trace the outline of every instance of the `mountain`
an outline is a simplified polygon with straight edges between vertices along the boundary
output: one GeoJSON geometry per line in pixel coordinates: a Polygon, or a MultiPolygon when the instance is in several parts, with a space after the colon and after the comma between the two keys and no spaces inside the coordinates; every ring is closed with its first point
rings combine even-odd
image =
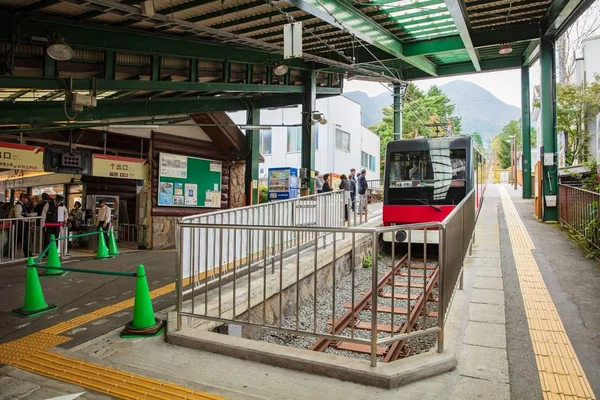
{"type": "MultiPolygon", "coordinates": [[[[488,141],[501,131],[504,126],[511,120],[520,118],[520,108],[504,103],[487,90],[474,83],[459,80],[455,80],[439,87],[451,100],[455,105],[455,115],[462,118],[462,133],[466,134],[479,131],[484,141],[488,141]]],[[[343,95],[362,105],[362,119],[363,125],[370,127],[380,122],[383,117],[382,109],[392,105],[392,93],[383,93],[374,97],[369,97],[366,93],[359,91],[345,93],[343,95]]]]}

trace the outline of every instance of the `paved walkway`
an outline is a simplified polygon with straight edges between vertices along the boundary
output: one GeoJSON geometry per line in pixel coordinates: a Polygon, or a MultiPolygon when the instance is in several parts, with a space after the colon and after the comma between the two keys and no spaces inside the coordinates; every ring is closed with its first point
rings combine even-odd
{"type": "MultiPolygon", "coordinates": [[[[117,335],[123,323],[130,319],[132,288],[126,277],[113,282],[90,279],[80,283],[74,273],[54,281],[44,280],[44,287],[49,287],[48,301],[58,297],[60,304],[69,303],[50,318],[51,313],[30,321],[8,317],[7,310],[19,306],[23,279],[12,278],[15,272],[0,268],[2,315],[0,362],[7,364],[0,369],[0,398],[46,399],[62,395],[83,393],[80,398],[184,398],[283,399],[327,398],[336,399],[592,399],[600,390],[600,317],[597,308],[600,298],[600,269],[596,260],[588,260],[557,226],[542,224],[532,218],[533,209],[530,201],[521,200],[518,193],[507,187],[490,185],[478,223],[472,255],[465,261],[464,290],[456,292],[447,322],[446,348],[458,357],[458,366],[455,371],[393,390],[378,389],[170,345],[161,338],[122,340],[117,335]],[[103,294],[114,285],[114,295],[103,294]]],[[[115,259],[114,268],[130,272],[142,256],[148,267],[152,293],[159,318],[172,306],[174,252],[146,252],[115,259]]],[[[80,264],[91,268],[100,263],[87,260],[80,264]]]]}

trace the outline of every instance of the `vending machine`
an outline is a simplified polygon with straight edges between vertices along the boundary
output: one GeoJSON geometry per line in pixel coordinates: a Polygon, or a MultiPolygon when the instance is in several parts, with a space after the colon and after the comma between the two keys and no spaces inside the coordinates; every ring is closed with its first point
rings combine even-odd
{"type": "Polygon", "coordinates": [[[298,197],[298,168],[283,167],[281,168],[269,168],[268,175],[268,195],[269,201],[278,200],[290,199],[298,197]]]}

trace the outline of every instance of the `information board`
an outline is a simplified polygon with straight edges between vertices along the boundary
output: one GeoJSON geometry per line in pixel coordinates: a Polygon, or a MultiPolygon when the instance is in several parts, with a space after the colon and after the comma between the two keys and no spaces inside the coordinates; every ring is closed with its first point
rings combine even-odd
{"type": "Polygon", "coordinates": [[[5,169],[40,171],[44,171],[44,151],[43,147],[1,142],[0,143],[0,168],[5,169]]]}
{"type": "Polygon", "coordinates": [[[222,162],[218,161],[164,153],[159,154],[159,172],[158,205],[163,206],[220,208],[221,202],[222,162]]]}

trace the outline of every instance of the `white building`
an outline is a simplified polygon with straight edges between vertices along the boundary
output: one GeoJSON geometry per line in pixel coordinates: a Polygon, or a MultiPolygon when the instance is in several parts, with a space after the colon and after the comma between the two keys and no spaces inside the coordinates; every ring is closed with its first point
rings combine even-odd
{"type": "MultiPolygon", "coordinates": [[[[581,57],[576,60],[575,79],[575,83],[579,85],[585,83],[590,83],[594,81],[596,76],[600,76],[600,36],[595,36],[585,40],[583,45],[581,57]]],[[[600,114],[598,114],[594,120],[589,122],[588,129],[590,135],[589,146],[591,155],[596,155],[596,161],[600,165],[600,135],[597,134],[600,130],[600,114]]]]}
{"type": "MultiPolygon", "coordinates": [[[[327,121],[326,125],[316,124],[315,145],[315,169],[321,173],[348,174],[351,168],[366,168],[368,180],[379,180],[381,176],[380,171],[380,138],[361,124],[361,105],[343,96],[337,96],[317,100],[316,109],[321,112],[327,121]]],[[[260,115],[260,124],[272,126],[271,130],[261,130],[260,152],[266,161],[259,166],[259,176],[262,180],[267,177],[269,167],[301,167],[301,118],[302,106],[277,109],[262,109],[260,115]]],[[[246,112],[237,112],[228,114],[236,124],[246,124],[246,112]]]]}

